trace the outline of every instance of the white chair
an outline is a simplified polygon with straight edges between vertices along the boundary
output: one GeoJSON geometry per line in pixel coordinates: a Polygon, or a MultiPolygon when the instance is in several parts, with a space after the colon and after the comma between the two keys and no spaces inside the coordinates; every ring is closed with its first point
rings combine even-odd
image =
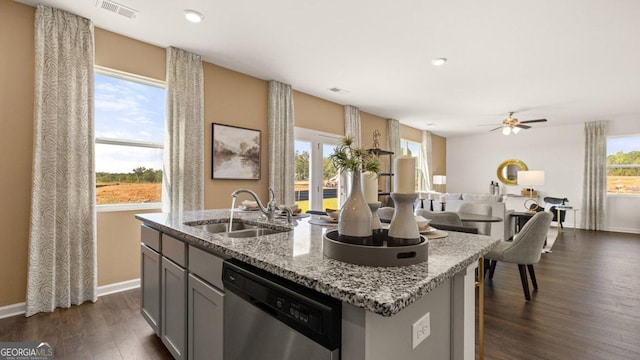
{"type": "MultiPolygon", "coordinates": [[[[491,205],[483,203],[461,203],[458,209],[458,212],[463,213],[467,213],[481,215],[492,216],[492,209],[491,205]]],[[[473,226],[478,228],[478,233],[484,235],[491,235],[491,223],[487,222],[479,222],[463,221],[464,226],[473,226]]]]}
{"type": "Polygon", "coordinates": [[[489,279],[493,279],[496,265],[498,261],[518,264],[523,289],[526,300],[531,300],[529,289],[527,275],[527,268],[531,279],[533,287],[536,291],[538,287],[533,266],[532,265],[540,261],[542,251],[553,216],[550,212],[537,212],[523,227],[519,233],[515,235],[513,241],[502,241],[483,257],[489,261],[489,279]]]}

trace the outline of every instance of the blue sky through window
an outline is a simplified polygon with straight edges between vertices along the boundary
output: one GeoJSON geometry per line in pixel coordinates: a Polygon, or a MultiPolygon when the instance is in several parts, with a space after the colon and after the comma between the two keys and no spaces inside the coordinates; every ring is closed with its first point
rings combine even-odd
{"type": "MultiPolygon", "coordinates": [[[[165,88],[96,73],[95,78],[95,133],[96,138],[123,140],[131,140],[158,143],[163,143],[164,136],[165,88]]],[[[162,149],[139,148],[123,146],[96,144],[96,172],[130,173],[134,168],[142,166],[155,169],[162,169],[162,149]]]]}
{"type": "Polygon", "coordinates": [[[636,136],[620,137],[612,137],[608,138],[607,143],[607,155],[611,155],[621,151],[624,153],[628,153],[632,151],[640,151],[640,135],[636,136]]]}

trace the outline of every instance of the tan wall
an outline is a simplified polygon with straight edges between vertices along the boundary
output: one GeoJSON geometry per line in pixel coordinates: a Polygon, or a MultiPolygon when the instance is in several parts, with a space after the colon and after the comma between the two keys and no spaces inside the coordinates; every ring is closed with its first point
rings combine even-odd
{"type": "Polygon", "coordinates": [[[369,148],[373,147],[373,134],[376,129],[380,132],[380,136],[378,137],[379,147],[381,149],[388,149],[387,124],[387,119],[374,115],[364,112],[360,112],[361,122],[361,143],[362,147],[369,148]]]}
{"type": "Polygon", "coordinates": [[[333,134],[344,135],[344,109],[342,105],[324,100],[317,97],[296,91],[293,91],[294,112],[295,126],[333,134]]]}
{"type": "Polygon", "coordinates": [[[421,130],[414,128],[401,124],[400,125],[400,135],[401,139],[404,139],[409,140],[415,142],[422,142],[422,130],[421,130]]]}
{"type": "MultiPolygon", "coordinates": [[[[446,175],[446,138],[435,135],[432,134],[432,175],[446,175]]],[[[433,185],[434,190],[441,192],[446,192],[446,184],[444,185],[433,185]]]]}
{"type": "Polygon", "coordinates": [[[95,34],[95,64],[109,68],[158,80],[165,81],[166,75],[166,49],[155,46],[102,29],[96,28],[94,32],[95,34]]]}
{"type": "Polygon", "coordinates": [[[34,36],[33,21],[35,9],[7,0],[0,0],[0,48],[3,52],[0,56],[0,163],[2,167],[0,179],[0,228],[3,232],[0,236],[0,306],[25,302],[26,286],[30,206],[32,149],[33,139],[32,126],[33,122],[34,72],[34,36]]]}
{"type": "Polygon", "coordinates": [[[160,210],[137,210],[135,211],[125,211],[101,212],[97,213],[97,247],[98,269],[98,285],[101,286],[139,278],[140,276],[140,223],[133,215],[141,213],[157,212],[160,210]]]}
{"type": "MultiPolygon", "coordinates": [[[[0,237],[0,307],[25,302],[29,228],[33,123],[34,46],[33,20],[35,9],[9,0],[0,0],[0,49],[11,49],[11,55],[0,55],[0,156],[4,176],[0,176],[0,223],[3,233],[0,237]]],[[[205,137],[205,208],[226,208],[230,206],[230,193],[239,187],[253,189],[262,198],[267,197],[268,175],[267,82],[211,64],[204,63],[205,119],[203,126],[205,137]],[[211,126],[213,122],[261,130],[262,152],[261,179],[257,181],[211,180],[211,126]]],[[[153,211],[141,211],[99,212],[97,217],[98,265],[98,282],[100,286],[139,278],[139,223],[133,214],[153,211]]],[[[96,29],[96,65],[161,80],[165,79],[166,53],[164,49],[100,29],[96,29]]],[[[344,111],[342,105],[294,91],[294,103],[296,126],[337,134],[344,134],[344,111]]],[[[361,112],[363,146],[372,146],[372,132],[377,129],[381,132],[380,148],[387,148],[386,120],[377,116],[361,112]]],[[[404,138],[421,141],[414,137],[415,129],[400,127],[404,138]]],[[[444,138],[441,148],[444,155],[444,138]]]]}
{"type": "MultiPolygon", "coordinates": [[[[231,204],[231,193],[237,188],[246,188],[255,191],[261,199],[267,199],[268,175],[268,139],[267,116],[268,82],[208,63],[204,63],[204,74],[205,112],[204,116],[205,150],[205,208],[229,208],[231,204]],[[254,129],[261,130],[261,179],[257,181],[253,180],[211,180],[211,165],[212,123],[225,124],[254,129]]],[[[238,200],[249,199],[243,195],[238,200]]]]}

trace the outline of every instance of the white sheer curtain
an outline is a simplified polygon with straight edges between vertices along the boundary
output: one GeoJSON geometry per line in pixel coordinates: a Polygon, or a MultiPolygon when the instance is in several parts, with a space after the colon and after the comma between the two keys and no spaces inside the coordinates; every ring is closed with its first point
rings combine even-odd
{"type": "Polygon", "coordinates": [[[394,152],[393,158],[402,156],[401,150],[401,146],[400,129],[399,121],[394,119],[387,119],[387,124],[388,128],[387,132],[389,148],[390,151],[394,152]]]}
{"type": "Polygon", "coordinates": [[[422,191],[432,190],[432,182],[431,184],[432,176],[432,133],[429,131],[422,131],[422,138],[420,151],[421,153],[421,164],[420,168],[421,172],[419,188],[422,191]]]}
{"type": "Polygon", "coordinates": [[[268,117],[269,141],[269,186],[275,191],[276,201],[280,204],[291,205],[295,202],[294,198],[295,192],[294,186],[295,174],[295,159],[294,112],[292,92],[291,86],[286,84],[275,81],[269,81],[269,88],[268,117]]]}
{"type": "Polygon", "coordinates": [[[350,105],[345,105],[344,108],[345,132],[345,136],[353,138],[355,145],[359,147],[361,143],[361,126],[360,113],[358,108],[354,106],[350,105]]]}
{"type": "Polygon", "coordinates": [[[163,205],[163,211],[178,212],[192,210],[201,210],[204,206],[204,152],[203,83],[202,61],[199,55],[194,54],[170,46],[167,50],[167,88],[166,95],[167,111],[164,154],[163,205]]]}
{"type": "Polygon", "coordinates": [[[41,312],[51,312],[57,307],[66,307],[97,299],[96,290],[97,282],[94,153],[94,119],[93,98],[94,34],[92,21],[63,11],[39,5],[35,14],[35,68],[34,143],[32,195],[26,311],[26,317],[41,312]]]}
{"type": "Polygon", "coordinates": [[[583,193],[582,228],[590,230],[601,230],[604,228],[606,205],[606,194],[607,166],[606,161],[607,123],[604,121],[593,122],[585,123],[585,150],[583,186],[583,193]]]}
{"type": "MultiPolygon", "coordinates": [[[[357,107],[350,105],[345,105],[344,108],[345,133],[345,137],[353,137],[355,146],[359,147],[361,143],[361,122],[359,109],[357,107]]],[[[350,183],[350,177],[344,172],[340,174],[338,194],[340,208],[344,204],[350,191],[351,184],[350,183]]]]}

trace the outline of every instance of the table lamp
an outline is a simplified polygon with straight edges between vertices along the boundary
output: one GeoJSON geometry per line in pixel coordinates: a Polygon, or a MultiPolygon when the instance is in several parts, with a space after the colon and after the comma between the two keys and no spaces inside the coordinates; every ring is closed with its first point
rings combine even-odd
{"type": "Polygon", "coordinates": [[[445,185],[446,183],[446,176],[444,175],[434,175],[433,178],[433,184],[436,185],[445,185]]]}
{"type": "Polygon", "coordinates": [[[530,211],[536,211],[539,207],[537,200],[533,199],[533,188],[530,186],[537,186],[544,185],[545,180],[544,171],[538,170],[533,171],[517,171],[517,181],[518,185],[528,186],[529,192],[529,198],[524,203],[525,208],[530,211]],[[533,207],[530,205],[535,205],[533,207]]]}

